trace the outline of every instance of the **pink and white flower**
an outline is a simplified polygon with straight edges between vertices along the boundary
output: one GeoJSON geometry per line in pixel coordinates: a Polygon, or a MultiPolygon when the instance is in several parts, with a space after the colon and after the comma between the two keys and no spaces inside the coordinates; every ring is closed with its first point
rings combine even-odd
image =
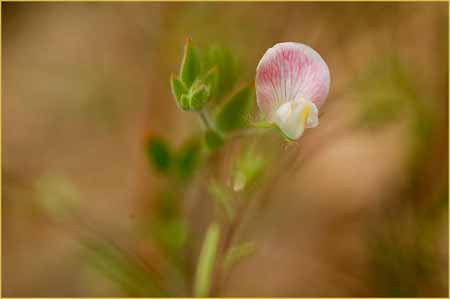
{"type": "Polygon", "coordinates": [[[318,112],[326,100],[329,92],[330,80],[330,74],[327,64],[317,52],[308,46],[300,43],[288,42],[279,43],[267,50],[258,64],[256,72],[256,87],[257,103],[265,118],[271,123],[276,124],[289,139],[297,139],[301,137],[305,129],[319,126],[318,112]]]}

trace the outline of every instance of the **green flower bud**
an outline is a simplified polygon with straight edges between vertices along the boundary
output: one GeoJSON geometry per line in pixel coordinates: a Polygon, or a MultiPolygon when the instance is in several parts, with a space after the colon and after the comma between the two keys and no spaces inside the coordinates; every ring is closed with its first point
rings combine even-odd
{"type": "Polygon", "coordinates": [[[193,90],[190,95],[190,108],[193,110],[201,110],[207,103],[209,99],[210,94],[210,90],[208,86],[207,86],[203,84],[193,90]]]}

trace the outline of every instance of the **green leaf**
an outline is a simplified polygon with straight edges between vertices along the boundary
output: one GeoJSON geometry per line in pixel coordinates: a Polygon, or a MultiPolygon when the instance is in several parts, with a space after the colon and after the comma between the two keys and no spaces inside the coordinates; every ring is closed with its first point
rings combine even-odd
{"type": "Polygon", "coordinates": [[[160,172],[165,172],[169,169],[171,162],[171,155],[169,145],[162,139],[157,137],[149,140],[147,144],[147,155],[149,160],[155,169],[160,172]]]}
{"type": "Polygon", "coordinates": [[[210,150],[213,151],[219,148],[224,144],[224,140],[221,135],[216,132],[212,130],[207,130],[205,133],[204,139],[206,147],[210,150]]]}
{"type": "Polygon", "coordinates": [[[184,110],[188,110],[189,108],[188,103],[183,96],[184,95],[188,92],[188,90],[183,82],[180,80],[174,75],[172,75],[170,80],[172,93],[174,96],[176,100],[177,105],[182,109],[184,110]]]}
{"type": "Polygon", "coordinates": [[[197,50],[193,45],[191,40],[192,39],[188,38],[185,43],[184,52],[182,63],[180,71],[180,77],[183,82],[189,87],[192,85],[201,72],[201,65],[197,50]]]}
{"type": "Polygon", "coordinates": [[[185,143],[181,148],[178,153],[176,161],[176,169],[178,177],[182,179],[186,179],[191,178],[200,160],[201,144],[199,138],[192,138],[185,143]]]}
{"type": "Polygon", "coordinates": [[[217,67],[218,71],[217,76],[217,86],[214,92],[214,97],[219,99],[226,95],[234,86],[238,77],[237,66],[237,62],[232,55],[229,49],[223,46],[219,45],[212,45],[206,50],[206,54],[204,59],[206,65],[208,69],[213,67],[217,67]]]}
{"type": "Polygon", "coordinates": [[[213,223],[209,227],[205,237],[199,258],[196,272],[194,292],[196,297],[207,297],[209,293],[211,285],[212,277],[218,246],[220,234],[220,230],[217,224],[213,223]]]}
{"type": "Polygon", "coordinates": [[[183,110],[190,110],[190,96],[188,94],[184,94],[181,96],[180,103],[180,108],[181,106],[183,110]]]}
{"type": "Polygon", "coordinates": [[[202,80],[206,86],[207,85],[209,87],[210,93],[212,96],[214,94],[217,87],[218,81],[218,77],[219,75],[217,66],[214,66],[205,74],[203,79],[202,80]]]}
{"type": "Polygon", "coordinates": [[[221,108],[216,116],[216,120],[215,120],[217,129],[224,133],[228,133],[239,129],[247,127],[250,123],[249,121],[250,115],[254,107],[254,88],[253,84],[244,87],[240,89],[233,95],[229,101],[225,102],[221,108]]]}
{"type": "Polygon", "coordinates": [[[240,244],[230,248],[226,255],[224,259],[224,267],[225,271],[227,271],[239,261],[243,258],[251,255],[255,253],[256,249],[254,243],[248,242],[246,243],[240,244]]]}

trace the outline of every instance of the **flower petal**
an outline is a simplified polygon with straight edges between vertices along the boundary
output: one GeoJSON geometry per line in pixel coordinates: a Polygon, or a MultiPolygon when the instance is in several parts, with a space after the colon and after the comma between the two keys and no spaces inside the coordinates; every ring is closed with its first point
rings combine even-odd
{"type": "Polygon", "coordinates": [[[300,43],[288,42],[279,43],[267,50],[257,67],[256,78],[256,86],[257,102],[260,110],[273,122],[275,112],[283,103],[301,98],[311,101],[319,110],[325,101],[329,91],[330,81],[330,75],[328,67],[320,55],[314,50],[308,46],[300,43]]]}
{"type": "Polygon", "coordinates": [[[314,103],[310,101],[306,100],[300,98],[293,101],[289,101],[284,103],[277,109],[275,113],[275,117],[274,121],[286,137],[292,140],[300,138],[306,128],[312,128],[318,126],[318,110],[314,103]]]}

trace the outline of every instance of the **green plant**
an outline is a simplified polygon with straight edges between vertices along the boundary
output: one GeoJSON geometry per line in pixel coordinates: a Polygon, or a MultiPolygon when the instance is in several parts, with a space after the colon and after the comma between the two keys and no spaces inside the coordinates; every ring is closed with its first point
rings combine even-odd
{"type": "Polygon", "coordinates": [[[178,150],[159,137],[149,138],[147,145],[148,158],[155,170],[167,178],[169,186],[161,200],[160,211],[157,211],[153,227],[159,228],[153,234],[165,251],[177,256],[171,259],[171,267],[182,269],[181,276],[185,284],[193,283],[193,296],[200,297],[220,295],[223,282],[234,265],[257,250],[252,242],[238,243],[235,237],[257,185],[263,178],[270,159],[257,145],[258,140],[271,133],[280,134],[287,139],[298,139],[306,128],[318,126],[318,110],[325,100],[329,86],[329,75],[327,66],[314,50],[305,45],[293,43],[281,43],[267,51],[257,69],[256,81],[239,83],[238,71],[239,67],[230,50],[215,44],[200,50],[191,40],[187,38],[179,73],[171,75],[170,82],[172,93],[178,107],[184,111],[197,114],[203,125],[187,145],[178,150]],[[194,175],[213,161],[214,154],[241,135],[247,137],[239,153],[231,157],[234,162],[229,178],[222,182],[214,178],[208,182],[210,195],[219,212],[206,230],[194,273],[187,271],[188,266],[182,252],[190,247],[189,224],[180,212],[185,190],[189,189],[194,175]],[[281,74],[277,68],[287,64],[289,72],[281,74]],[[257,103],[262,113],[258,120],[255,109],[257,103]],[[178,222],[175,232],[167,229],[178,222]],[[286,89],[281,100],[279,90],[286,89]],[[303,70],[303,75],[299,75],[298,69],[303,70]],[[195,275],[194,280],[190,279],[189,275],[195,275]],[[290,86],[285,82],[296,82],[290,86]],[[257,102],[255,91],[259,93],[257,102]]]}

